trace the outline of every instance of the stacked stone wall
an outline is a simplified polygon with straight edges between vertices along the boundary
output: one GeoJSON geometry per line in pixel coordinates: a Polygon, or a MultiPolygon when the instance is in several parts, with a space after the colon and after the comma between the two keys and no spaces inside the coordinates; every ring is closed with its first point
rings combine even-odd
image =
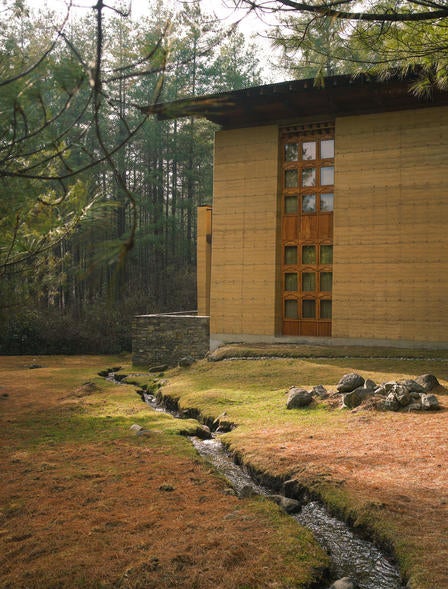
{"type": "Polygon", "coordinates": [[[132,338],[132,361],[135,366],[144,366],[148,368],[161,364],[176,366],[181,358],[188,356],[196,360],[205,357],[209,350],[209,317],[190,314],[174,313],[176,314],[157,314],[136,316],[133,321],[132,338]]]}

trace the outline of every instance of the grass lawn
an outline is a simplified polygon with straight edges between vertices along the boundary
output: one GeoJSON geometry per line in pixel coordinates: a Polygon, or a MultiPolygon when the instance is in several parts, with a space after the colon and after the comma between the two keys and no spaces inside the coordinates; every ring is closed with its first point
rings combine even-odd
{"type": "MultiPolygon", "coordinates": [[[[1,357],[0,368],[2,501],[0,587],[89,587],[278,588],[307,587],[316,572],[326,566],[326,558],[309,535],[272,504],[260,499],[236,499],[222,479],[215,476],[178,432],[197,428],[195,420],[178,420],[149,410],[135,393],[135,385],[116,386],[96,376],[99,370],[119,364],[125,373],[139,372],[128,379],[150,384],[154,377],[131,367],[128,358],[92,357],[42,357],[35,360],[42,368],[28,369],[34,359],[1,357]],[[149,430],[148,435],[136,436],[129,428],[135,422],[149,430]]],[[[286,390],[293,385],[310,387],[321,383],[333,390],[341,375],[354,371],[379,382],[433,372],[444,386],[448,385],[446,354],[412,353],[409,360],[383,349],[375,359],[369,351],[345,351],[335,358],[330,351],[300,348],[278,358],[195,363],[191,368],[175,368],[164,373],[163,394],[178,400],[181,408],[194,408],[210,419],[219,417],[238,426],[223,436],[223,441],[257,472],[297,481],[322,498],[332,509],[394,551],[402,572],[412,589],[448,589],[448,482],[446,460],[448,445],[448,398],[444,390],[437,392],[442,408],[439,412],[401,413],[338,409],[327,402],[302,410],[286,410],[286,390]]],[[[221,357],[263,356],[267,350],[236,348],[220,351],[221,357]]]]}
{"type": "Polygon", "coordinates": [[[220,357],[261,356],[259,360],[239,360],[197,363],[188,369],[177,368],[167,374],[168,382],[163,390],[164,394],[179,399],[180,407],[195,407],[207,416],[219,416],[225,411],[224,419],[238,426],[222,437],[225,443],[258,472],[274,475],[282,479],[295,479],[323,499],[331,509],[390,548],[397,557],[402,573],[413,589],[448,589],[448,484],[447,467],[448,445],[448,397],[443,387],[436,392],[442,407],[439,412],[402,413],[339,409],[325,402],[311,408],[287,411],[285,391],[292,385],[308,387],[322,383],[331,391],[344,373],[356,372],[379,383],[429,373],[434,373],[445,388],[448,384],[447,353],[414,352],[405,360],[398,351],[360,349],[355,357],[331,357],[331,349],[303,350],[294,357],[263,359],[267,349],[257,350],[237,346],[220,352],[220,357]]]}
{"type": "Polygon", "coordinates": [[[199,458],[188,440],[178,435],[180,431],[195,431],[198,424],[194,420],[182,421],[148,409],[135,393],[135,386],[117,386],[97,376],[97,372],[110,366],[126,365],[125,357],[0,357],[0,465],[2,476],[0,491],[0,587],[13,589],[92,588],[106,587],[143,589],[176,587],[205,589],[209,588],[306,587],[327,564],[327,559],[310,534],[298,526],[274,504],[259,498],[237,499],[225,481],[199,458]],[[150,432],[138,437],[130,428],[136,422],[150,432]],[[41,368],[29,369],[35,363],[41,368]]]}

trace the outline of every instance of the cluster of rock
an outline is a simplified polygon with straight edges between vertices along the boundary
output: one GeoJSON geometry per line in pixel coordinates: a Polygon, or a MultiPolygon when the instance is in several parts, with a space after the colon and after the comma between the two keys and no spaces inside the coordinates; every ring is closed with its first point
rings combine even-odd
{"type": "Polygon", "coordinates": [[[369,379],[365,380],[360,374],[351,373],[343,376],[336,386],[336,392],[329,393],[323,385],[318,385],[309,390],[298,387],[291,387],[288,392],[287,408],[291,409],[309,406],[316,399],[325,399],[329,397],[341,397],[341,407],[352,409],[367,403],[370,408],[394,411],[404,410],[409,411],[436,410],[440,408],[438,398],[430,392],[441,385],[434,375],[427,374],[411,379],[405,379],[378,384],[369,379]]]}

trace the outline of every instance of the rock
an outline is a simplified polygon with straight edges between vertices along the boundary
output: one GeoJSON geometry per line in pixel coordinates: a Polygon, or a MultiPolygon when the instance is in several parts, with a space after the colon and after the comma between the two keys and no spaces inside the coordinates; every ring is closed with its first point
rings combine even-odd
{"type": "Polygon", "coordinates": [[[364,387],[367,389],[375,390],[377,388],[377,384],[372,380],[367,378],[364,384],[364,387]]]}
{"type": "Polygon", "coordinates": [[[375,389],[374,391],[376,395],[382,396],[386,396],[388,394],[384,385],[378,385],[375,389]]]}
{"type": "Polygon", "coordinates": [[[206,425],[202,424],[199,424],[195,432],[195,435],[201,439],[210,439],[211,437],[211,432],[210,428],[206,425]]]}
{"type": "Polygon", "coordinates": [[[180,367],[189,367],[193,365],[195,361],[191,356],[186,356],[182,358],[181,358],[178,363],[180,367]]]}
{"type": "Polygon", "coordinates": [[[359,387],[354,390],[343,395],[343,400],[342,407],[352,409],[360,405],[364,401],[374,395],[374,391],[363,387],[359,387]]]}
{"type": "Polygon", "coordinates": [[[414,401],[416,402],[411,402],[406,408],[408,412],[412,412],[421,411],[422,409],[422,403],[419,401],[414,401]]]}
{"type": "Polygon", "coordinates": [[[416,392],[412,391],[413,392],[410,392],[411,399],[414,401],[421,401],[421,393],[416,392]]]}
{"type": "Polygon", "coordinates": [[[148,371],[148,372],[153,373],[162,373],[169,369],[168,365],[164,364],[162,365],[154,366],[149,368],[148,371]]]}
{"type": "Polygon", "coordinates": [[[311,394],[320,398],[320,399],[324,399],[328,397],[329,395],[326,389],[323,385],[317,385],[316,387],[315,385],[311,391],[311,394]]]}
{"type": "Polygon", "coordinates": [[[288,392],[287,409],[292,409],[305,407],[309,405],[313,401],[313,397],[312,393],[302,388],[296,387],[291,387],[288,392]]]}
{"type": "Polygon", "coordinates": [[[136,432],[142,431],[144,428],[141,426],[137,424],[134,424],[130,426],[130,430],[136,432]]]}
{"type": "Polygon", "coordinates": [[[438,410],[440,407],[438,400],[436,396],[432,394],[427,394],[423,393],[422,395],[421,393],[421,404],[423,409],[426,410],[438,410]]]}
{"type": "Polygon", "coordinates": [[[426,374],[419,376],[414,380],[423,387],[425,392],[429,392],[440,385],[439,381],[437,379],[434,375],[430,374],[426,374]]]}
{"type": "Polygon", "coordinates": [[[397,381],[388,381],[390,382],[383,383],[382,386],[385,390],[387,394],[393,390],[394,390],[395,387],[397,383],[395,382],[397,381]]]}
{"type": "Polygon", "coordinates": [[[138,436],[146,436],[150,435],[151,432],[150,431],[145,429],[141,426],[137,424],[132,424],[134,425],[130,426],[130,430],[134,432],[138,436]]]}
{"type": "Polygon", "coordinates": [[[285,512],[290,514],[298,512],[300,510],[301,506],[300,502],[294,499],[285,497],[281,495],[269,495],[268,498],[272,500],[280,506],[285,512]]]}
{"type": "Polygon", "coordinates": [[[385,403],[385,409],[396,411],[401,408],[407,406],[412,400],[411,394],[404,384],[400,384],[396,383],[386,383],[385,387],[388,392],[385,403]]]}
{"type": "Polygon", "coordinates": [[[405,407],[410,404],[410,403],[412,399],[409,391],[405,388],[402,389],[404,390],[401,390],[395,393],[398,402],[401,407],[405,407]]]}
{"type": "Polygon", "coordinates": [[[241,498],[248,498],[257,495],[257,493],[255,489],[251,485],[247,484],[239,491],[238,496],[241,498]]]}
{"type": "Polygon", "coordinates": [[[386,410],[397,411],[400,407],[400,405],[394,392],[390,392],[387,396],[384,402],[384,407],[386,410]]]}
{"type": "Polygon", "coordinates": [[[423,386],[415,381],[416,380],[408,379],[402,379],[397,381],[397,384],[404,386],[410,393],[414,392],[418,393],[422,393],[426,391],[425,390],[423,386]]]}
{"type": "Polygon", "coordinates": [[[355,582],[349,577],[345,577],[336,581],[331,585],[329,589],[356,589],[357,586],[355,582]]]}
{"type": "Polygon", "coordinates": [[[387,409],[386,404],[386,400],[385,396],[381,395],[377,395],[375,394],[371,399],[372,408],[373,408],[379,411],[384,411],[387,409]]]}
{"type": "Polygon", "coordinates": [[[305,499],[308,495],[308,490],[306,486],[305,486],[296,479],[291,479],[284,482],[282,487],[282,491],[284,496],[290,498],[294,498],[302,503],[307,500],[305,499]]]}
{"type": "Polygon", "coordinates": [[[359,387],[363,387],[365,380],[363,377],[355,373],[350,373],[343,376],[338,383],[336,387],[338,392],[345,393],[353,391],[359,387]]]}
{"type": "Polygon", "coordinates": [[[159,490],[165,492],[172,492],[176,490],[176,487],[170,484],[163,484],[159,486],[159,490]]]}

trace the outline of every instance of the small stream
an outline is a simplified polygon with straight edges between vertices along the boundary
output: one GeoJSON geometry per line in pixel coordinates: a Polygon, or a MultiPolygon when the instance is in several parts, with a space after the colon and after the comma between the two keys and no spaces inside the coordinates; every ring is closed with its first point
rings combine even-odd
{"type": "MultiPolygon", "coordinates": [[[[345,523],[331,516],[324,506],[314,500],[304,504],[299,513],[291,515],[298,523],[311,530],[317,540],[330,556],[332,562],[331,573],[334,578],[350,577],[355,582],[358,589],[406,589],[401,581],[399,572],[373,543],[355,535],[345,523]]],[[[240,497],[253,493],[265,496],[274,495],[274,491],[257,483],[244,467],[236,464],[215,433],[209,440],[196,437],[190,438],[198,453],[213,465],[229,482],[240,497]]],[[[183,417],[176,412],[168,410],[152,395],[142,391],[142,400],[154,410],[168,412],[178,418],[183,417]]]]}
{"type": "MultiPolygon", "coordinates": [[[[335,578],[350,577],[356,582],[359,589],[400,589],[404,587],[401,582],[399,572],[372,543],[356,536],[345,523],[329,515],[325,508],[317,502],[311,501],[303,506],[299,514],[292,515],[300,524],[310,529],[314,534],[316,538],[330,556],[332,561],[332,573],[335,578]]],[[[204,440],[194,437],[192,441],[197,451],[220,471],[232,485],[237,493],[242,494],[249,486],[257,494],[268,496],[272,494],[272,490],[259,485],[254,481],[244,468],[235,464],[220,441],[215,438],[204,440]]]]}

